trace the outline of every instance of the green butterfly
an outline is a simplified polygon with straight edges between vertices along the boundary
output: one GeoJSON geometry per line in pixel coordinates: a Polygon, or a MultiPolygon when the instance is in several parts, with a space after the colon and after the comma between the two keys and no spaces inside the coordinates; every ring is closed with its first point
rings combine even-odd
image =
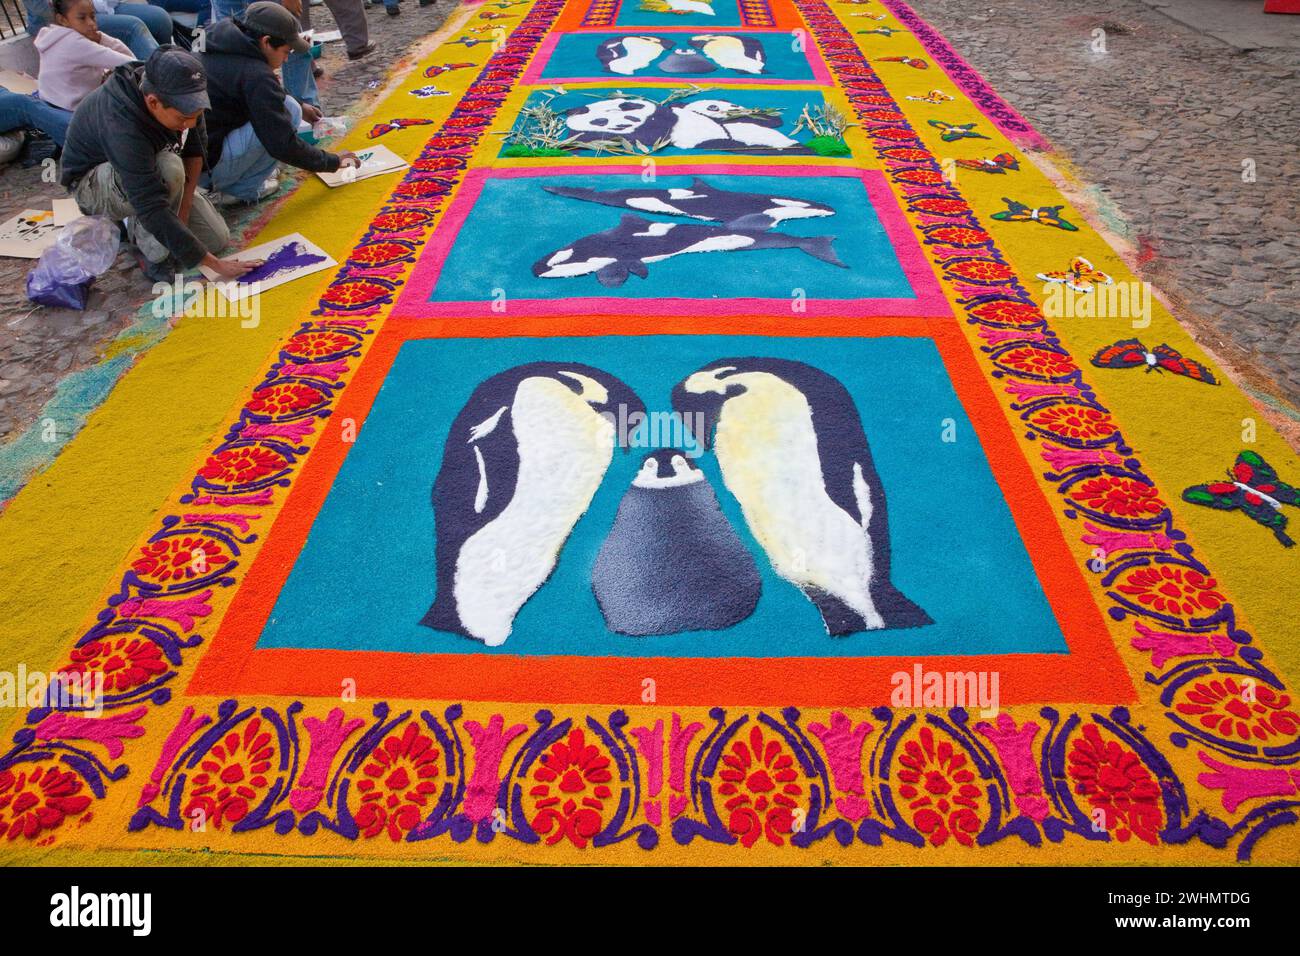
{"type": "Polygon", "coordinates": [[[1275,471],[1255,452],[1243,451],[1237,457],[1226,482],[1214,482],[1188,487],[1181,496],[1187,502],[1226,511],[1241,510],[1255,521],[1271,530],[1280,543],[1289,548],[1296,543],[1284,533],[1289,519],[1282,511],[1282,505],[1300,506],[1300,490],[1279,480],[1275,471]]]}
{"type": "Polygon", "coordinates": [[[951,142],[967,138],[974,138],[987,139],[990,138],[974,131],[975,123],[959,124],[952,124],[939,120],[928,120],[930,126],[941,130],[941,141],[951,142]]]}

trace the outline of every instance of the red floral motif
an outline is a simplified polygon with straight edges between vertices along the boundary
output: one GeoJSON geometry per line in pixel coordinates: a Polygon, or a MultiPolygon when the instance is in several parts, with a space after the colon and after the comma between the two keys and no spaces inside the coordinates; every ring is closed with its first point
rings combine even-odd
{"type": "Polygon", "coordinates": [[[410,244],[396,241],[382,241],[360,244],[348,255],[349,261],[367,267],[381,267],[412,258],[415,250],[410,244]]]}
{"type": "Polygon", "coordinates": [[[70,662],[59,669],[61,673],[73,675],[83,678],[98,671],[104,673],[104,688],[107,693],[123,693],[144,684],[166,672],[168,666],[158,645],[144,638],[133,636],[121,636],[114,639],[95,640],[73,649],[70,655],[70,662]]]}
{"type": "Polygon", "coordinates": [[[530,796],[536,798],[536,812],[530,823],[536,832],[547,837],[546,845],[553,845],[567,838],[577,847],[584,848],[603,826],[604,801],[612,797],[610,761],[596,745],[587,745],[581,728],[573,728],[565,741],[557,741],[540,760],[532,775],[535,784],[529,791],[530,796]]]}
{"type": "Polygon", "coordinates": [[[979,810],[982,793],[966,754],[946,739],[937,740],[932,728],[924,725],[918,734],[919,740],[908,740],[899,759],[900,764],[898,792],[912,812],[912,823],[934,847],[941,846],[951,837],[969,848],[982,826],[979,810]]]}
{"type": "Polygon", "coordinates": [[[957,247],[972,247],[981,245],[991,241],[990,236],[982,230],[971,227],[959,226],[942,226],[927,233],[927,237],[957,247]]]}
{"type": "Polygon", "coordinates": [[[480,129],[488,125],[490,121],[488,117],[477,115],[470,115],[466,116],[451,116],[445,122],[445,127],[449,129],[480,129]]]}
{"type": "Polygon", "coordinates": [[[1105,829],[1123,843],[1134,836],[1155,846],[1162,821],[1159,786],[1137,755],[1114,740],[1104,740],[1096,724],[1087,724],[1081,736],[1073,740],[1068,760],[1067,773],[1076,794],[1085,797],[1092,809],[1102,811],[1105,829]]]}
{"type": "Polygon", "coordinates": [[[853,102],[871,105],[888,106],[893,105],[892,97],[868,94],[856,94],[850,93],[849,97],[853,102]]]}
{"type": "Polygon", "coordinates": [[[246,405],[249,410],[255,414],[267,417],[274,417],[290,415],[320,405],[326,400],[326,396],[318,389],[302,382],[281,382],[256,390],[246,405]]]}
{"type": "Polygon", "coordinates": [[[217,541],[197,535],[178,535],[148,543],[140,548],[141,557],[133,562],[132,566],[140,577],[157,583],[180,582],[206,576],[223,567],[231,560],[231,556],[217,541]]]}
{"type": "Polygon", "coordinates": [[[1070,495],[1079,505],[1100,513],[1128,518],[1143,518],[1159,514],[1166,506],[1154,487],[1136,479],[1106,475],[1101,475],[1083,481],[1071,490],[1070,495]]]}
{"type": "Polygon", "coordinates": [[[211,483],[228,486],[242,485],[254,482],[276,473],[287,467],[288,462],[281,454],[272,449],[256,445],[246,445],[222,450],[209,457],[198,473],[202,478],[211,483]]]}
{"type": "Polygon", "coordinates": [[[1007,300],[995,300],[971,307],[969,311],[979,319],[986,322],[1023,327],[1035,325],[1043,321],[1043,316],[1039,309],[1032,304],[1007,300]]]}
{"type": "Polygon", "coordinates": [[[1039,428],[1065,438],[1087,441],[1103,439],[1115,433],[1117,429],[1113,422],[1107,414],[1095,408],[1068,404],[1042,409],[1031,416],[1030,421],[1039,428]]]}
{"type": "Polygon", "coordinates": [[[1029,374],[1050,378],[1065,376],[1077,371],[1076,363],[1067,355],[1031,346],[1025,346],[1009,350],[998,357],[997,361],[1010,368],[1029,374]]]}
{"type": "Polygon", "coordinates": [[[261,718],[254,716],[245,725],[242,733],[233,730],[211,749],[199,764],[200,772],[191,778],[192,789],[185,810],[186,820],[194,821],[196,810],[202,810],[204,822],[220,829],[223,822],[237,823],[249,813],[259,791],[267,788],[274,754],[271,731],[263,730],[261,718]]]}
{"type": "Polygon", "coordinates": [[[343,333],[332,331],[308,331],[293,336],[283,348],[286,353],[295,357],[310,360],[319,360],[348,350],[357,344],[354,338],[343,333]]]}
{"type": "Polygon", "coordinates": [[[372,753],[370,761],[361,769],[366,778],[357,782],[357,791],[362,794],[362,804],[354,816],[363,836],[371,838],[385,831],[393,842],[400,842],[421,820],[431,798],[437,792],[440,752],[431,737],[421,733],[418,724],[412,719],[401,735],[391,734],[372,753]]]}
{"type": "Polygon", "coordinates": [[[459,111],[477,112],[496,108],[501,105],[501,99],[477,98],[467,98],[461,100],[457,107],[459,111]]]}
{"type": "Polygon", "coordinates": [[[938,170],[918,168],[903,170],[895,174],[895,179],[902,181],[920,185],[937,185],[945,182],[943,174],[938,170]]]}
{"type": "Polygon", "coordinates": [[[904,119],[902,114],[892,110],[872,110],[861,113],[863,119],[881,122],[894,122],[904,119]]]}
{"type": "Polygon", "coordinates": [[[719,776],[723,781],[717,792],[726,799],[723,806],[730,812],[727,829],[747,847],[751,847],[763,836],[773,845],[785,845],[783,835],[792,834],[794,827],[794,811],[803,793],[794,759],[778,736],[765,741],[760,726],[751,727],[748,744],[741,740],[732,741],[729,752],[723,755],[719,776]]]}
{"type": "Polygon", "coordinates": [[[444,195],[450,191],[451,186],[450,181],[442,179],[422,179],[400,183],[394,191],[394,195],[403,199],[422,199],[444,195]]]}
{"type": "Polygon", "coordinates": [[[1231,676],[1220,679],[1208,679],[1196,682],[1186,693],[1186,699],[1174,708],[1180,713],[1197,720],[1202,726],[1225,737],[1235,737],[1248,743],[1252,737],[1261,742],[1269,742],[1279,737],[1294,737],[1300,727],[1300,715],[1288,708],[1291,702],[1289,695],[1276,693],[1264,684],[1253,689],[1254,699],[1247,701],[1244,688],[1231,676]]]}
{"type": "Polygon", "coordinates": [[[896,147],[887,149],[883,151],[883,155],[893,159],[901,161],[918,162],[930,159],[930,153],[924,149],[896,147]]]}
{"type": "Polygon", "coordinates": [[[21,836],[29,840],[36,838],[41,832],[57,829],[66,818],[80,814],[92,803],[91,798],[81,793],[83,782],[75,773],[58,769],[55,765],[21,764],[13,769],[0,770],[0,833],[12,841],[21,836]]]}
{"type": "Polygon", "coordinates": [[[436,156],[427,158],[421,158],[414,161],[411,165],[415,170],[425,172],[447,172],[464,168],[466,161],[461,158],[446,156],[436,156]]]}
{"type": "MultiPolygon", "coordinates": [[[[995,284],[1005,282],[1015,276],[1013,271],[1007,264],[985,259],[969,259],[947,264],[946,269],[950,274],[964,280],[984,284],[995,284]]],[[[932,175],[941,178],[937,172],[932,175]]]]}
{"type": "Polygon", "coordinates": [[[910,130],[905,128],[881,127],[869,131],[870,135],[879,139],[905,140],[914,139],[916,135],[910,130]]]}
{"type": "Polygon", "coordinates": [[[441,133],[432,137],[429,142],[429,147],[438,150],[451,150],[473,146],[475,142],[475,137],[461,134],[451,134],[441,133]]]}
{"type": "MultiPolygon", "coordinates": [[[[377,231],[386,232],[395,232],[421,228],[430,224],[435,219],[435,214],[429,211],[420,209],[400,209],[380,214],[372,220],[372,228],[377,231]]],[[[461,162],[450,157],[419,160],[420,163],[461,162]]],[[[430,166],[430,171],[449,167],[430,166]]]]}
{"type": "Polygon", "coordinates": [[[1200,617],[1215,611],[1226,601],[1225,596],[1215,590],[1218,581],[1189,568],[1163,564],[1158,566],[1140,567],[1129,572],[1117,590],[1129,596],[1138,603],[1161,613],[1178,616],[1200,617]]]}
{"type": "Polygon", "coordinates": [[[392,294],[390,288],[372,280],[359,279],[337,282],[330,286],[321,297],[321,304],[340,309],[358,309],[379,304],[392,294]]]}
{"type": "Polygon", "coordinates": [[[945,216],[955,216],[964,215],[970,212],[970,208],[965,202],[955,199],[940,197],[925,197],[913,201],[911,205],[914,210],[945,216]]]}

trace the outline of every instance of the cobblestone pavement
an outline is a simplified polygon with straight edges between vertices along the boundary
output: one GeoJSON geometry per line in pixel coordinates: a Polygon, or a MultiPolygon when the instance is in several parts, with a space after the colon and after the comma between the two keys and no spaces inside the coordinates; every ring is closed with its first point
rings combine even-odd
{"type": "Polygon", "coordinates": [[[1168,296],[1178,316],[1207,348],[1239,371],[1252,393],[1300,404],[1300,86],[1300,52],[1283,48],[1242,51],[1176,22],[1138,0],[1022,0],[908,0],[914,8],[1070,161],[1108,231],[1133,247],[1138,274],[1168,296]],[[1096,28],[1104,29],[1106,54],[1091,49],[1096,28]]]}
{"type": "MultiPolygon", "coordinates": [[[[114,267],[97,281],[85,312],[37,307],[24,296],[25,278],[34,261],[0,257],[0,448],[34,424],[62,378],[100,363],[105,357],[149,347],[167,332],[165,323],[141,324],[138,312],[150,297],[152,285],[140,272],[130,251],[124,249],[114,267]]],[[[397,17],[387,17],[381,5],[369,9],[370,38],[378,45],[375,52],[357,61],[348,61],[341,42],[327,43],[320,61],[327,74],[317,81],[327,116],[366,109],[363,101],[386,83],[394,63],[440,26],[455,6],[454,0],[438,0],[435,6],[420,8],[414,0],[405,0],[397,17]]],[[[0,222],[25,208],[49,208],[49,199],[66,194],[57,184],[42,183],[39,166],[24,170],[15,163],[0,168],[0,222]]],[[[230,217],[233,236],[269,214],[270,202],[230,217]]],[[[313,27],[319,33],[336,27],[325,5],[312,10],[313,27]]],[[[61,414],[55,424],[60,433],[73,426],[61,414]]],[[[286,194],[300,174],[281,190],[286,194]]],[[[96,404],[95,396],[82,404],[96,404]]],[[[91,408],[76,409],[83,415],[91,408]]]]}

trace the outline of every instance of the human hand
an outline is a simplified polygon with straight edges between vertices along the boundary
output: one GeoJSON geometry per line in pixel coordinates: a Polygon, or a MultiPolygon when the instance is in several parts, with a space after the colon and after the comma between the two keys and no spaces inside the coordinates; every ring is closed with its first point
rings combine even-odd
{"type": "Polygon", "coordinates": [[[311,104],[302,104],[302,118],[310,124],[314,124],[322,118],[323,114],[319,108],[311,104]]]}
{"type": "Polygon", "coordinates": [[[264,260],[247,260],[225,259],[212,257],[213,261],[205,264],[212,272],[216,273],[219,279],[230,280],[238,279],[253,269],[262,265],[264,260]]]}

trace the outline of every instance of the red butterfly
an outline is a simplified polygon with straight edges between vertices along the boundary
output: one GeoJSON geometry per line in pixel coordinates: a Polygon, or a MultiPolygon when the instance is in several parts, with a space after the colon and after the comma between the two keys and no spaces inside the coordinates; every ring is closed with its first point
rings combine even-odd
{"type": "Polygon", "coordinates": [[[1137,339],[1127,339],[1105,347],[1098,351],[1091,360],[1093,365],[1102,368],[1131,368],[1145,366],[1147,371],[1167,371],[1213,385],[1218,383],[1211,371],[1204,365],[1181,355],[1178,351],[1166,344],[1159,345],[1150,351],[1137,339]]]}
{"type": "Polygon", "coordinates": [[[437,64],[429,66],[424,72],[424,76],[428,78],[434,78],[448,71],[472,67],[476,64],[465,62],[458,62],[449,64],[437,64]]]}
{"type": "Polygon", "coordinates": [[[928,69],[929,63],[924,59],[905,56],[893,56],[889,57],[878,57],[876,62],[897,62],[906,65],[915,69],[928,69]]]}
{"type": "Polygon", "coordinates": [[[422,118],[397,118],[385,123],[380,123],[373,126],[366,136],[371,139],[375,139],[391,131],[411,126],[432,124],[433,120],[422,118]]]}

